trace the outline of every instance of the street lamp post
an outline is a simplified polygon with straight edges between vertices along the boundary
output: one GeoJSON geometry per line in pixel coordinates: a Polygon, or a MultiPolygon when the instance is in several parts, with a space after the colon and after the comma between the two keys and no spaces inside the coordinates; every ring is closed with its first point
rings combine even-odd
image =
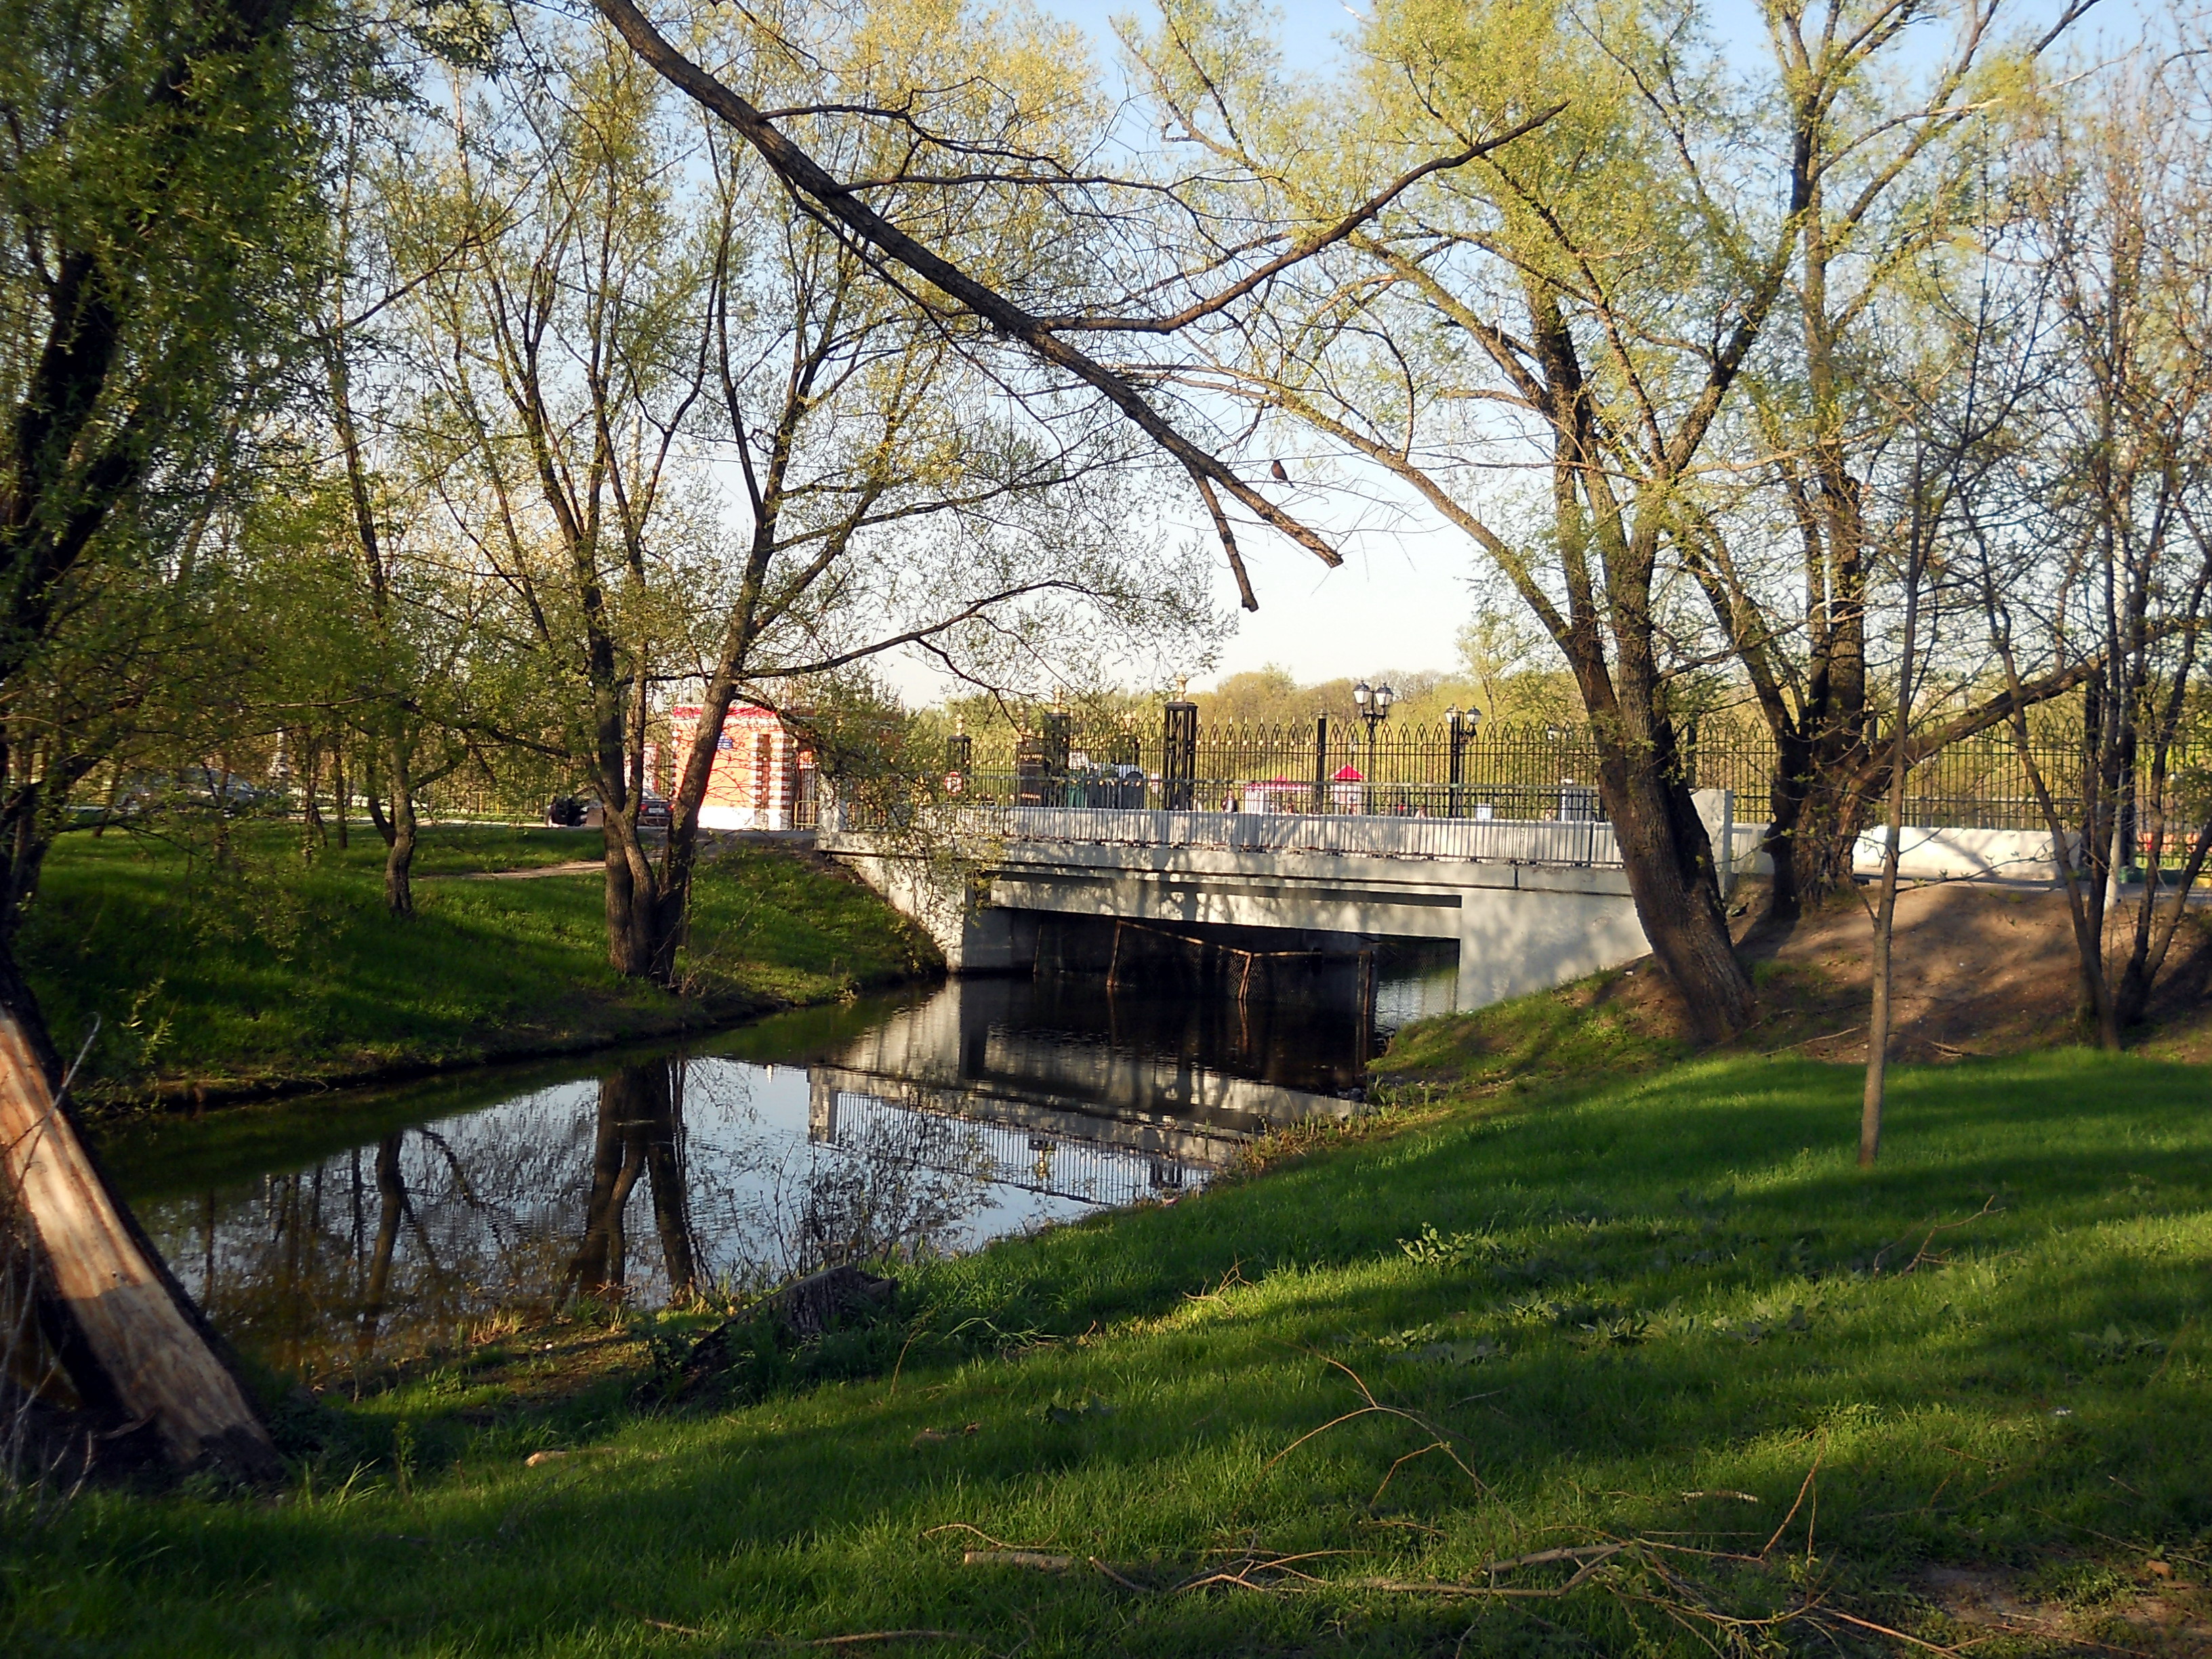
{"type": "Polygon", "coordinates": [[[1366,726],[1369,758],[1368,775],[1363,793],[1370,811],[1373,810],[1377,733],[1379,726],[1388,719],[1397,694],[1387,682],[1370,687],[1364,679],[1354,685],[1352,694],[1357,713],[1366,726]]]}

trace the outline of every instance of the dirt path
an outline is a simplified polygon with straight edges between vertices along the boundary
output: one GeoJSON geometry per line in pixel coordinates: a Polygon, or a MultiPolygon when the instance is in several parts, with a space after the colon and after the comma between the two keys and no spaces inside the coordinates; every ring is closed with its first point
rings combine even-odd
{"type": "Polygon", "coordinates": [[[515,880],[596,873],[605,870],[604,861],[600,860],[580,860],[547,866],[487,872],[427,875],[417,878],[426,880],[515,880]]]}

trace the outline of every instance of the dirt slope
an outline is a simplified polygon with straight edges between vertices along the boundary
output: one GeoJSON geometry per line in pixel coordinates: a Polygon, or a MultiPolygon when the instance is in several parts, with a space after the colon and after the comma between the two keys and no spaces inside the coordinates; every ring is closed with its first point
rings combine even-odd
{"type": "MultiPolygon", "coordinates": [[[[1900,892],[1894,962],[1893,1059],[1926,1064],[2082,1042],[2093,1035],[2079,1014],[2079,973],[2063,892],[1930,883],[1900,892]]],[[[1634,1067],[1684,1056],[1699,1047],[1672,987],[1648,959],[1545,994],[1413,1027],[1377,1065],[1380,1080],[1396,1086],[1492,1089],[1534,1086],[1592,1068],[1634,1067]]],[[[1786,1054],[1842,1063],[1863,1063],[1870,988],[1871,922],[1863,889],[1783,930],[1758,922],[1765,893],[1747,884],[1733,905],[1740,948],[1759,986],[1759,1017],[1724,1051],[1786,1054]]],[[[2212,904],[2178,933],[2148,1023],[2130,1036],[2131,1046],[2155,1056],[2212,1062],[2212,904]]],[[[2135,916],[2130,902],[2111,922],[2113,949],[2135,916]]]]}
{"type": "MultiPolygon", "coordinates": [[[[1899,894],[1893,981],[1895,1031],[1893,1058],[1923,1062],[2054,1046],[2084,1041],[2076,953],[2063,892],[1929,883],[1899,894]]],[[[1738,895],[1740,946],[1759,985],[1761,1018],[1735,1045],[1771,1053],[1786,1048],[1814,1058],[1850,1061],[1864,1060],[1873,926],[1866,903],[1852,894],[1784,931],[1754,922],[1765,895],[1747,888],[1738,895]]],[[[2194,914],[2175,939],[2149,1024],[2137,1037],[2146,1048],[2177,1058],[2212,1060],[2212,915],[2194,914]]],[[[1662,1007],[1659,976],[1639,972],[1644,1017],[1680,1024],[1680,1007],[1662,1007]]],[[[2131,902],[2111,921],[2108,936],[2115,950],[2135,917],[2131,902]]]]}

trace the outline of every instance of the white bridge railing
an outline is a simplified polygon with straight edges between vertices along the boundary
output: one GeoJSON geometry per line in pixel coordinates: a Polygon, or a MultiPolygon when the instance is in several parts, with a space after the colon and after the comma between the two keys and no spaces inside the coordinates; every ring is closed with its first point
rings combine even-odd
{"type": "MultiPolygon", "coordinates": [[[[1022,842],[1063,842],[1264,852],[1285,852],[1575,867],[1619,868],[1621,858],[1611,823],[1590,819],[1539,821],[1474,817],[1453,818],[1353,814],[1264,813],[974,804],[941,805],[931,813],[937,833],[1022,842]]],[[[842,818],[833,817],[833,834],[844,828],[842,818]]]]}

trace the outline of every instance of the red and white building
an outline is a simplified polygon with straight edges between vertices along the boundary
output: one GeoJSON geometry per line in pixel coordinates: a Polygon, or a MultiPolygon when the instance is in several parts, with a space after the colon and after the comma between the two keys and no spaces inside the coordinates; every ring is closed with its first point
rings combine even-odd
{"type": "MultiPolygon", "coordinates": [[[[779,715],[769,709],[748,705],[731,708],[720,734],[699,817],[702,828],[732,830],[781,830],[802,827],[801,818],[811,818],[814,757],[779,715]]],[[[669,710],[672,770],[668,781],[683,775],[697,738],[701,712],[696,705],[683,705],[669,710]]],[[[660,793],[656,757],[649,753],[648,768],[657,777],[653,787],[660,793]]]]}

